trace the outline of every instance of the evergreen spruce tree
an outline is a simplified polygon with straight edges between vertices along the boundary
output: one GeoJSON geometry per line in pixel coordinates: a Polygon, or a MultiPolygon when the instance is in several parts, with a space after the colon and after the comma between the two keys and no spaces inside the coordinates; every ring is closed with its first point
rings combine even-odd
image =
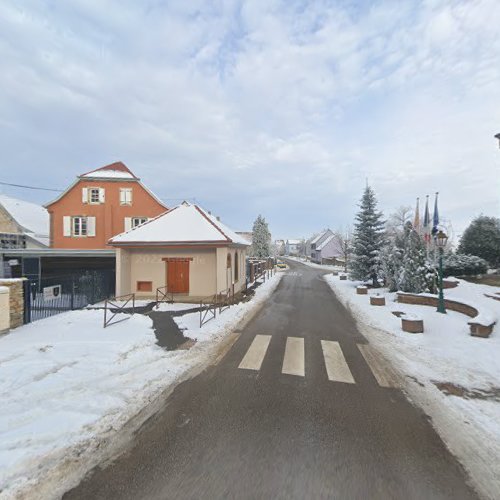
{"type": "Polygon", "coordinates": [[[473,220],[464,232],[456,253],[472,255],[485,259],[491,266],[495,267],[500,266],[500,219],[481,215],[473,220]]]}
{"type": "Polygon", "coordinates": [[[399,279],[399,290],[412,293],[422,293],[427,289],[428,269],[426,258],[425,246],[421,237],[412,227],[410,222],[405,229],[405,245],[399,279]]]}
{"type": "Polygon", "coordinates": [[[377,202],[374,191],[367,185],[360,203],[360,209],[355,218],[355,226],[353,248],[353,259],[351,265],[351,276],[353,279],[366,281],[371,279],[374,287],[378,287],[378,277],[380,270],[380,252],[384,243],[382,214],[377,209],[377,202]]]}
{"type": "Polygon", "coordinates": [[[271,254],[271,235],[268,228],[268,224],[260,214],[255,221],[253,227],[252,250],[252,256],[259,258],[268,258],[271,254]]]}

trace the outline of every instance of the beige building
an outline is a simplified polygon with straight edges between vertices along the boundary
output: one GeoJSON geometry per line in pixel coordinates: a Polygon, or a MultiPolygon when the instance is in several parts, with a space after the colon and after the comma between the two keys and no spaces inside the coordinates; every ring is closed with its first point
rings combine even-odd
{"type": "Polygon", "coordinates": [[[249,245],[247,241],[197,205],[184,203],[169,211],[139,226],[112,238],[108,243],[117,248],[116,257],[116,296],[133,293],[140,297],[153,297],[158,288],[166,287],[166,291],[174,294],[177,300],[193,301],[232,289],[237,293],[245,287],[246,250],[249,245]]]}

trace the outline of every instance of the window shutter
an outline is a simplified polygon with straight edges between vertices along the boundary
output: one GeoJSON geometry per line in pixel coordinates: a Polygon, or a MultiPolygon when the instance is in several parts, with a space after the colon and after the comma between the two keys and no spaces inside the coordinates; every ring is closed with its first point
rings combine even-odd
{"type": "Polygon", "coordinates": [[[82,202],[84,203],[88,203],[88,188],[82,188],[82,202]]]}
{"type": "Polygon", "coordinates": [[[66,237],[70,237],[71,235],[71,217],[69,216],[64,216],[63,219],[63,235],[66,237]]]}
{"type": "Polygon", "coordinates": [[[96,218],[92,216],[91,217],[87,217],[87,236],[91,237],[95,237],[96,233],[96,218]]]}
{"type": "Polygon", "coordinates": [[[100,203],[104,203],[105,201],[105,189],[103,188],[99,188],[99,201],[100,203]]]}
{"type": "Polygon", "coordinates": [[[127,190],[126,200],[128,204],[132,205],[132,190],[131,188],[127,190]]]}
{"type": "Polygon", "coordinates": [[[125,204],[126,202],[126,192],[122,187],[120,190],[120,204],[125,204]]]}
{"type": "Polygon", "coordinates": [[[132,227],[132,218],[130,217],[125,217],[124,222],[124,229],[125,231],[129,231],[132,227]]]}

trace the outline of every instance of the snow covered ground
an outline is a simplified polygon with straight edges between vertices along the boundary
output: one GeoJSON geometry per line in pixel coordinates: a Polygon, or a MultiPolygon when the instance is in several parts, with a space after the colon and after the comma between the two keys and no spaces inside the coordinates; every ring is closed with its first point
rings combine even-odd
{"type": "MultiPolygon", "coordinates": [[[[251,301],[233,306],[199,329],[199,314],[190,314],[175,319],[188,329],[184,334],[197,341],[189,350],[167,351],[157,346],[150,318],[138,314],[107,328],[102,328],[103,310],[82,310],[65,313],[18,328],[0,338],[0,498],[13,498],[22,493],[37,491],[40,496],[58,498],[68,485],[74,484],[105,455],[106,444],[117,439],[117,432],[167,390],[206,366],[218,353],[228,335],[241,320],[251,317],[251,312],[264,302],[277,286],[282,275],[278,274],[258,288],[251,301]]],[[[191,308],[193,304],[162,305],[161,309],[180,310],[191,308]]]]}
{"type": "MultiPolygon", "coordinates": [[[[337,276],[329,275],[324,277],[341,302],[349,308],[357,319],[360,330],[365,336],[398,370],[403,376],[404,388],[412,399],[431,417],[434,425],[453,454],[457,456],[468,471],[480,492],[487,498],[497,498],[500,491],[500,475],[499,471],[500,449],[500,324],[496,325],[492,335],[487,339],[469,336],[468,316],[451,311],[445,315],[437,313],[433,307],[394,303],[395,296],[382,289],[369,291],[370,294],[380,293],[386,297],[386,307],[370,306],[368,296],[356,295],[355,287],[360,283],[349,281],[340,281],[337,276]],[[409,334],[401,330],[401,321],[391,311],[413,313],[424,320],[424,334],[409,334]]],[[[500,318],[500,302],[483,296],[500,290],[490,286],[473,284],[460,280],[457,288],[445,290],[445,297],[475,305],[479,309],[487,309],[489,314],[500,318]]]]}

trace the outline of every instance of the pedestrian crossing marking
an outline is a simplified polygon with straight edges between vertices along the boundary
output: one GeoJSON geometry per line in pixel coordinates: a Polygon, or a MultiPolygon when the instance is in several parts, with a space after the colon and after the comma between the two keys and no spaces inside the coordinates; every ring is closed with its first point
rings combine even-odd
{"type": "Polygon", "coordinates": [[[378,356],[370,345],[357,344],[359,349],[369,367],[378,383],[382,387],[391,388],[399,386],[398,381],[398,377],[392,369],[378,356]]]}
{"type": "Polygon", "coordinates": [[[346,361],[339,343],[334,341],[321,340],[321,342],[328,379],[331,381],[341,382],[354,384],[355,381],[349,368],[346,361]]]}
{"type": "MultiPolygon", "coordinates": [[[[356,383],[339,342],[338,341],[320,340],[328,381],[352,384],[356,383]]],[[[400,376],[391,367],[377,352],[371,345],[357,344],[361,354],[377,382],[379,386],[387,388],[400,388],[400,376]]],[[[301,337],[287,337],[282,366],[282,374],[305,377],[305,339],[301,337]]],[[[269,347],[272,335],[256,335],[239,365],[239,369],[259,371],[261,368],[269,347]]]]}
{"type": "Polygon", "coordinates": [[[240,364],[238,368],[243,369],[258,370],[260,369],[269,345],[271,339],[271,335],[256,335],[253,341],[240,364]]]}
{"type": "Polygon", "coordinates": [[[305,376],[304,355],[304,339],[296,337],[287,337],[285,352],[282,369],[282,373],[299,376],[305,376]]]}

